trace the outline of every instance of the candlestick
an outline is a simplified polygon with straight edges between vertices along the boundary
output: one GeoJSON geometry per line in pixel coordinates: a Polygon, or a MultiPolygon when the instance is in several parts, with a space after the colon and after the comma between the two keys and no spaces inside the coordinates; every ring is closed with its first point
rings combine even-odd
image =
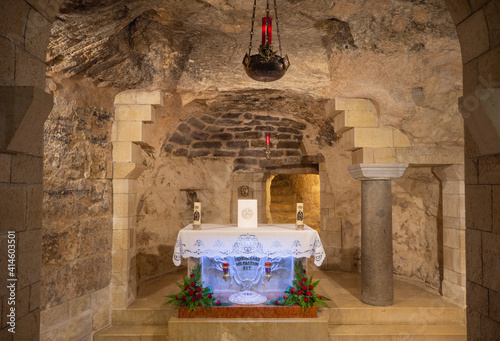
{"type": "Polygon", "coordinates": [[[194,204],[193,223],[193,229],[201,229],[201,202],[195,202],[194,204]]]}
{"type": "Polygon", "coordinates": [[[227,263],[223,263],[222,266],[223,270],[223,274],[222,278],[226,281],[230,279],[229,270],[229,264],[227,263]]]}
{"type": "Polygon", "coordinates": [[[265,276],[268,281],[271,279],[271,264],[270,262],[266,262],[265,265],[265,276]]]}
{"type": "Polygon", "coordinates": [[[303,223],[304,216],[303,207],[303,203],[297,203],[296,223],[296,229],[299,230],[303,230],[304,228],[304,221],[303,223]]]}

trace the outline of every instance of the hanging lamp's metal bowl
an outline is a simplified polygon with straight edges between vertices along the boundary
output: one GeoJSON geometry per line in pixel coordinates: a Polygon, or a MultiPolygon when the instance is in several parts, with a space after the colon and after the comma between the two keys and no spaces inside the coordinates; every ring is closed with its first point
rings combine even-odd
{"type": "Polygon", "coordinates": [[[265,59],[262,55],[258,54],[250,56],[247,53],[243,61],[244,68],[248,76],[253,79],[257,81],[265,82],[269,82],[277,80],[284,76],[290,64],[287,56],[283,57],[278,55],[274,55],[271,59],[265,59]]]}

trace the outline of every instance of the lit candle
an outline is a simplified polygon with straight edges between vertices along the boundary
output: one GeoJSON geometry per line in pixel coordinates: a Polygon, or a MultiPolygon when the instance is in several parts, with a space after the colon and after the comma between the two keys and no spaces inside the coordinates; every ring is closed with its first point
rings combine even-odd
{"type": "Polygon", "coordinates": [[[266,133],[266,146],[270,146],[270,133],[266,133]]]}
{"type": "Polygon", "coordinates": [[[270,17],[263,17],[262,20],[262,45],[269,44],[269,46],[272,42],[272,18],[270,17]]]}

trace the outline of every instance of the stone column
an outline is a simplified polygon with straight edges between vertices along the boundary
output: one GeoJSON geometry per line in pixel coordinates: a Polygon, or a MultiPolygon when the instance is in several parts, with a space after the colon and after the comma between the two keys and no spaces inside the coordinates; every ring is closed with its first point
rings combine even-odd
{"type": "Polygon", "coordinates": [[[394,304],[393,291],[393,263],[392,240],[392,211],[391,188],[391,179],[401,177],[408,165],[406,164],[357,164],[348,167],[350,174],[356,179],[362,181],[361,225],[361,299],[364,303],[376,306],[387,306],[394,304]]]}

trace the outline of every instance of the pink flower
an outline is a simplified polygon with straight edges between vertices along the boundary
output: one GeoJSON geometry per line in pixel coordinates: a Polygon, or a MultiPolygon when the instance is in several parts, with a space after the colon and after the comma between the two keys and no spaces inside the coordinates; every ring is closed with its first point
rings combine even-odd
{"type": "Polygon", "coordinates": [[[218,301],[215,303],[220,306],[222,304],[220,303],[222,302],[218,301]]]}
{"type": "Polygon", "coordinates": [[[277,305],[279,305],[279,300],[276,300],[275,303],[277,305]]]}
{"type": "Polygon", "coordinates": [[[196,275],[192,274],[190,276],[191,278],[195,278],[193,277],[196,275]]]}
{"type": "Polygon", "coordinates": [[[292,294],[296,291],[295,290],[294,288],[291,288],[290,291],[292,294]]]}
{"type": "Polygon", "coordinates": [[[322,299],[322,295],[318,295],[318,298],[321,299],[322,299]]]}
{"type": "Polygon", "coordinates": [[[309,291],[307,291],[306,294],[308,296],[312,296],[312,293],[309,291]]]}
{"type": "Polygon", "coordinates": [[[197,287],[196,290],[197,292],[201,292],[202,290],[202,288],[201,287],[197,287]]]}
{"type": "Polygon", "coordinates": [[[299,282],[298,285],[298,286],[302,287],[303,286],[303,282],[299,282]]]}
{"type": "Polygon", "coordinates": [[[194,295],[194,289],[193,291],[192,289],[188,291],[189,296],[190,295],[194,295]]]}
{"type": "Polygon", "coordinates": [[[303,274],[306,274],[306,270],[303,270],[303,274]]]}
{"type": "Polygon", "coordinates": [[[211,296],[213,295],[209,294],[206,296],[210,299],[213,297],[211,296]]]}
{"type": "Polygon", "coordinates": [[[285,295],[283,297],[283,299],[287,300],[285,299],[289,298],[285,295]]]}
{"type": "Polygon", "coordinates": [[[184,297],[186,296],[182,297],[182,301],[185,302],[186,301],[186,297],[184,297]]]}
{"type": "Polygon", "coordinates": [[[307,277],[303,277],[302,280],[304,282],[308,281],[307,280],[307,277]]]}
{"type": "Polygon", "coordinates": [[[303,291],[301,290],[300,289],[297,293],[299,296],[303,294],[303,291]]]}
{"type": "Polygon", "coordinates": [[[196,296],[197,299],[201,299],[202,297],[202,296],[199,292],[196,296]]]}
{"type": "Polygon", "coordinates": [[[310,285],[309,288],[309,290],[313,290],[314,289],[313,285],[310,285]]]}
{"type": "Polygon", "coordinates": [[[191,299],[191,301],[195,302],[196,301],[196,297],[193,296],[191,299]]]}
{"type": "Polygon", "coordinates": [[[305,291],[309,290],[308,289],[308,287],[306,286],[302,286],[302,290],[305,291]]]}
{"type": "Polygon", "coordinates": [[[304,299],[304,302],[308,302],[309,300],[306,296],[304,299]]]}

